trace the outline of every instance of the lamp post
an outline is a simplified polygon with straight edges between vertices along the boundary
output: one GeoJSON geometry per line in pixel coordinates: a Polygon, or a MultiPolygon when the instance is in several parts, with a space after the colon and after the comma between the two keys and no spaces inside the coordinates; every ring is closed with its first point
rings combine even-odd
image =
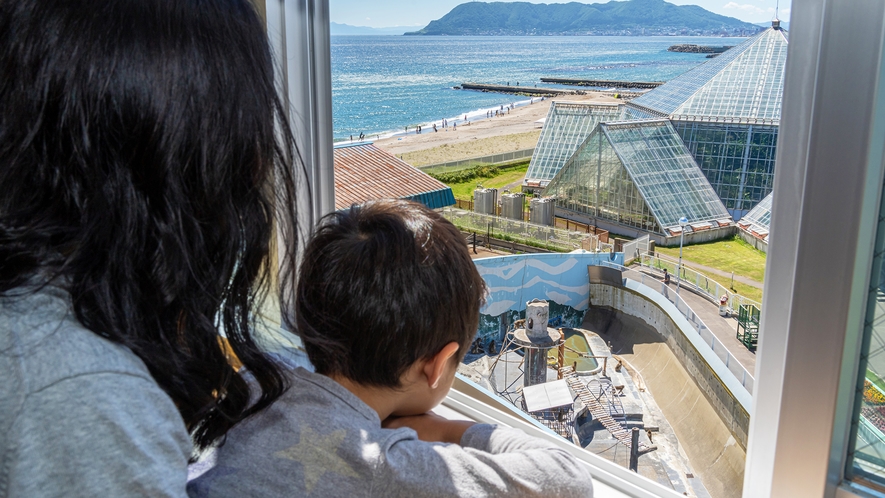
{"type": "Polygon", "coordinates": [[[679,259],[677,271],[677,294],[681,293],[680,292],[680,287],[682,275],[681,271],[682,261],[682,255],[684,236],[685,228],[688,223],[687,217],[682,217],[679,219],[679,223],[682,229],[680,235],[680,244],[679,259]]]}

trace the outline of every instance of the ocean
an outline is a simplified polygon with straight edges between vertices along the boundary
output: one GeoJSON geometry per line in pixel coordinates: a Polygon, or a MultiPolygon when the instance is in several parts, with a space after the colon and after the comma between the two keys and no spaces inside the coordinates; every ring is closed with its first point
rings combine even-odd
{"type": "Polygon", "coordinates": [[[549,87],[556,86],[540,82],[540,77],[579,78],[637,81],[666,81],[707,60],[704,54],[666,52],[669,46],[682,43],[718,46],[739,44],[744,38],[690,37],[612,37],[608,36],[578,37],[535,37],[479,36],[475,37],[417,36],[331,36],[333,104],[333,133],[336,140],[355,138],[362,132],[369,138],[390,136],[416,126],[464,116],[484,116],[486,111],[503,105],[528,103],[527,97],[452,89],[464,82],[470,82],[549,87]]]}

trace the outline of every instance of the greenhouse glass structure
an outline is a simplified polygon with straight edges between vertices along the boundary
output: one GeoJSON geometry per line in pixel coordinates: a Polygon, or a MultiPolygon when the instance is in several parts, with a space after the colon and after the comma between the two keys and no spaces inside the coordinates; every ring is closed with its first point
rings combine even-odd
{"type": "Polygon", "coordinates": [[[679,234],[683,229],[678,220],[685,216],[692,232],[733,225],[731,217],[707,180],[702,173],[669,120],[652,120],[600,123],[550,183],[544,193],[557,197],[557,207],[599,220],[603,220],[668,237],[679,234]]]}
{"type": "Polygon", "coordinates": [[[775,152],[781,109],[784,71],[788,44],[787,33],[779,27],[779,21],[774,21],[772,27],[752,37],[722,54],[626,104],[626,115],[641,117],[652,115],[668,117],[718,195],[734,218],[739,219],[771,192],[773,185],[775,152]]]}
{"type": "Polygon", "coordinates": [[[767,251],[767,245],[769,241],[769,237],[773,194],[769,194],[738,222],[742,238],[748,242],[753,243],[756,247],[767,251]],[[765,244],[757,244],[756,241],[760,241],[765,244]]]}
{"type": "Polygon", "coordinates": [[[523,183],[527,189],[546,187],[578,147],[590,134],[599,122],[619,120],[621,110],[619,104],[593,104],[574,102],[552,102],[544,126],[523,183]]]}
{"type": "MultiPolygon", "coordinates": [[[[553,103],[523,184],[524,189],[557,196],[557,206],[568,211],[609,220],[631,228],[640,228],[666,235],[674,228],[664,206],[651,199],[650,187],[640,187],[641,179],[630,177],[638,189],[607,190],[604,169],[598,157],[599,178],[594,177],[575,164],[586,164],[589,156],[611,150],[624,163],[623,174],[627,174],[626,150],[648,162],[684,160],[683,156],[674,152],[660,157],[661,143],[637,132],[614,132],[627,121],[642,123],[637,129],[647,132],[653,128],[662,137],[664,129],[673,131],[664,141],[675,140],[692,160],[691,164],[706,181],[703,186],[693,181],[686,182],[697,190],[672,199],[673,211],[691,218],[692,222],[717,224],[728,218],[739,220],[772,191],[775,155],[780,117],[788,39],[776,20],[772,26],[718,56],[629,102],[621,105],[617,112],[611,107],[600,109],[598,104],[553,103]],[[718,202],[711,204],[708,195],[711,188],[718,202]],[[627,197],[615,200],[613,192],[620,192],[627,197]],[[637,140],[632,144],[620,143],[621,138],[637,140]],[[639,192],[644,202],[636,201],[639,192]]],[[[668,171],[668,165],[661,163],[660,171],[668,171]]]]}

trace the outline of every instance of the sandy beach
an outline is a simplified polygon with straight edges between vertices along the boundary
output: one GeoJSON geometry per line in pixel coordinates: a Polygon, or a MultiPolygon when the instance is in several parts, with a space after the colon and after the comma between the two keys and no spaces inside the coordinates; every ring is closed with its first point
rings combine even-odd
{"type": "Polygon", "coordinates": [[[425,126],[421,134],[410,133],[406,135],[399,135],[375,141],[375,145],[399,157],[415,166],[420,166],[505,152],[532,148],[536,145],[542,126],[538,121],[546,117],[551,101],[573,101],[607,103],[618,103],[622,101],[601,93],[589,92],[585,95],[571,95],[549,98],[516,108],[500,117],[485,118],[481,116],[472,120],[468,125],[458,121],[456,128],[450,120],[448,128],[438,127],[439,131],[434,132],[431,126],[425,126]]]}

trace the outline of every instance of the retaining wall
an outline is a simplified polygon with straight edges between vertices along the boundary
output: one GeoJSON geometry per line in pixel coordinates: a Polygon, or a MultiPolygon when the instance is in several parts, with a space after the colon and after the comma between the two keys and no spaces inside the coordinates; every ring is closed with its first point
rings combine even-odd
{"type": "MultiPolygon", "coordinates": [[[[694,344],[689,335],[694,329],[675,307],[661,296],[660,303],[651,295],[646,295],[639,286],[646,287],[628,280],[628,287],[618,287],[601,284],[589,284],[590,302],[593,307],[600,306],[610,308],[640,319],[651,326],[661,335],[668,346],[703,393],[739,444],[746,449],[749,426],[749,405],[751,401],[750,395],[733,377],[723,362],[710,351],[706,351],[694,344]]],[[[648,292],[655,292],[648,288],[648,292]]]]}
{"type": "Polygon", "coordinates": [[[761,251],[767,253],[768,247],[768,242],[759,239],[748,233],[743,230],[739,230],[739,234],[741,238],[749,244],[761,251]]]}

